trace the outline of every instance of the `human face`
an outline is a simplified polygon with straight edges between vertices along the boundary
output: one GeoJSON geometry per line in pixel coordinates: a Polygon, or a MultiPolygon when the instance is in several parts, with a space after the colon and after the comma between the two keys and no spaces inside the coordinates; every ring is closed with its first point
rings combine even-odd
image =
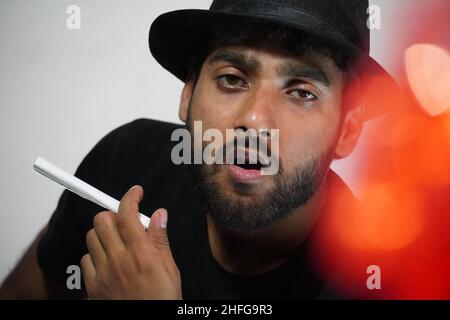
{"type": "Polygon", "coordinates": [[[253,175],[242,177],[243,169],[237,166],[224,164],[194,166],[193,170],[208,211],[218,224],[230,229],[241,230],[254,230],[266,227],[289,215],[294,209],[307,203],[315,193],[323,181],[340,138],[340,123],[344,75],[327,56],[317,53],[312,53],[302,58],[291,55],[285,52],[264,47],[244,46],[225,46],[212,51],[208,56],[203,65],[194,89],[193,83],[188,83],[183,91],[180,113],[181,118],[186,121],[190,129],[194,121],[202,121],[203,131],[212,128],[219,129],[225,137],[226,129],[279,130],[279,172],[272,176],[253,175]]]}

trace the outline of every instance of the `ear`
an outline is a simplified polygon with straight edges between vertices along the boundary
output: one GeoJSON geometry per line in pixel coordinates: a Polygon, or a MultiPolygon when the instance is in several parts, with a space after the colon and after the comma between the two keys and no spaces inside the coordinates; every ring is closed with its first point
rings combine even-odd
{"type": "Polygon", "coordinates": [[[355,148],[361,134],[363,128],[364,122],[363,118],[364,114],[364,106],[358,106],[353,108],[346,113],[344,121],[342,125],[341,135],[337,144],[335,151],[335,159],[341,159],[346,157],[351,154],[354,149],[355,148]]]}
{"type": "Polygon", "coordinates": [[[190,102],[192,98],[194,85],[193,80],[190,80],[186,81],[181,94],[179,110],[179,117],[182,122],[186,122],[188,114],[190,102]]]}

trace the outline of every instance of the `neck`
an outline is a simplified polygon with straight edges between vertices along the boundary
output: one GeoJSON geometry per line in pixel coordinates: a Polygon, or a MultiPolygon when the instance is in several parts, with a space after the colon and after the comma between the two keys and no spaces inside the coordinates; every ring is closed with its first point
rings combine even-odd
{"type": "Polygon", "coordinates": [[[299,246],[303,243],[314,225],[325,203],[327,195],[327,187],[326,178],[314,196],[303,206],[298,208],[291,214],[274,225],[259,231],[249,232],[241,232],[225,230],[215,225],[209,215],[207,215],[207,225],[209,242],[212,254],[222,267],[229,272],[242,275],[252,275],[266,272],[271,270],[280,265],[294,254],[299,246]]]}

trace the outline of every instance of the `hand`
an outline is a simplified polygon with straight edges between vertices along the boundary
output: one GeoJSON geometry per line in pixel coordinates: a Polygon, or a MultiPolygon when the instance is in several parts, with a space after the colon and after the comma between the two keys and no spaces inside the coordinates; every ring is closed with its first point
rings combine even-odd
{"type": "Polygon", "coordinates": [[[89,253],[82,257],[81,264],[84,280],[88,296],[94,299],[181,299],[181,283],[180,274],[171,254],[167,232],[167,212],[164,208],[156,210],[151,217],[151,224],[146,232],[139,220],[139,204],[143,196],[143,189],[139,186],[135,186],[126,193],[121,200],[118,215],[108,211],[98,213],[94,218],[94,228],[89,231],[86,236],[86,241],[89,253]]]}

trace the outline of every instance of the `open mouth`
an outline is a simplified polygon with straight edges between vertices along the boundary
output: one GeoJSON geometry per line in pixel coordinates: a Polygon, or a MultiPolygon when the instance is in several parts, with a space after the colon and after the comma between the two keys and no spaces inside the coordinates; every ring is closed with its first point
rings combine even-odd
{"type": "Polygon", "coordinates": [[[270,162],[269,158],[264,155],[256,150],[252,149],[236,149],[234,152],[234,160],[233,164],[242,168],[246,170],[259,170],[265,167],[269,167],[270,162]]]}
{"type": "Polygon", "coordinates": [[[260,170],[264,167],[265,167],[259,160],[255,163],[250,163],[250,159],[246,157],[245,162],[243,163],[239,163],[238,159],[236,157],[233,164],[245,170],[260,170]]]}
{"type": "Polygon", "coordinates": [[[268,167],[270,163],[269,159],[255,150],[251,150],[247,149],[243,150],[241,148],[239,156],[237,151],[235,151],[233,163],[229,167],[232,174],[234,178],[240,181],[254,181],[259,179],[263,176],[261,170],[266,167],[268,167]]]}
{"type": "Polygon", "coordinates": [[[237,166],[245,170],[261,170],[262,166],[261,164],[234,164],[237,166]]]}

